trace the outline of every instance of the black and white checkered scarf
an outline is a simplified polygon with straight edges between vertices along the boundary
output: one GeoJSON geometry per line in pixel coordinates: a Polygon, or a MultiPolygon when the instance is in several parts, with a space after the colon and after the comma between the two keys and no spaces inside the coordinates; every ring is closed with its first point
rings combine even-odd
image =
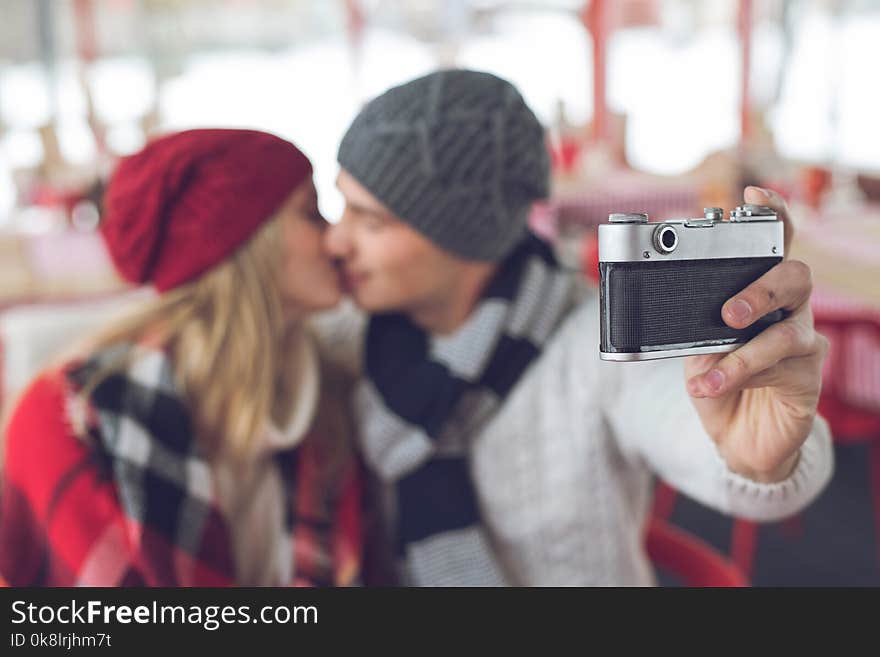
{"type": "Polygon", "coordinates": [[[530,233],[502,264],[466,323],[451,335],[430,336],[400,314],[380,314],[371,319],[366,338],[366,376],[357,393],[363,451],[368,462],[392,490],[387,511],[393,520],[396,557],[405,583],[413,585],[508,585],[481,520],[469,459],[472,443],[534,360],[572,306],[573,277],[559,266],[549,246],[530,233]]]}
{"type": "MultiPolygon", "coordinates": [[[[209,456],[197,441],[189,408],[174,378],[171,360],[163,350],[118,344],[68,369],[67,376],[75,389],[82,389],[98,372],[111,371],[92,391],[88,400],[74,396],[67,410],[76,433],[89,436],[107,474],[116,484],[121,509],[139,554],[139,565],[147,582],[163,585],[192,585],[197,567],[214,573],[228,584],[236,581],[228,526],[216,499],[209,456]]],[[[306,501],[295,499],[301,448],[293,447],[273,454],[283,481],[286,542],[292,547],[295,533],[298,540],[310,540],[314,549],[300,552],[318,555],[331,554],[329,527],[303,529],[309,520],[301,515],[306,501]]],[[[293,553],[290,549],[291,560],[282,571],[285,578],[324,586],[332,584],[332,571],[325,559],[316,557],[307,564],[296,564],[297,572],[292,572],[293,553]]],[[[311,518],[322,518],[317,505],[323,503],[322,488],[311,497],[311,518]]]]}

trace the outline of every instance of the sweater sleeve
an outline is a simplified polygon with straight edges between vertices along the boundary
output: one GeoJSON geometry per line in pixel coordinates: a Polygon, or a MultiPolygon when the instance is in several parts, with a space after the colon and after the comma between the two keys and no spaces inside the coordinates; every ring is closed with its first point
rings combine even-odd
{"type": "Polygon", "coordinates": [[[817,415],[810,434],[801,448],[796,467],[786,480],[769,484],[752,481],[730,470],[717,451],[715,443],[706,432],[686,391],[682,359],[669,359],[632,363],[600,363],[605,385],[604,411],[622,451],[631,457],[640,459],[661,478],[694,499],[721,512],[758,521],[773,521],[793,515],[810,504],[829,482],[833,471],[833,452],[830,432],[826,421],[817,415]]]}
{"type": "Polygon", "coordinates": [[[57,586],[90,585],[113,586],[138,583],[139,577],[132,563],[130,547],[114,486],[89,446],[74,435],[67,420],[65,384],[61,372],[42,375],[28,388],[16,406],[7,428],[0,519],[0,572],[13,585],[42,585],[57,586]]]}

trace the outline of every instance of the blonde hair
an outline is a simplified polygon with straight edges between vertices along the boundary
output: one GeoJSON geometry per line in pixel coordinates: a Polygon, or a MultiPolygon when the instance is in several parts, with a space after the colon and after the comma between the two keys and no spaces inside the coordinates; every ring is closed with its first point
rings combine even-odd
{"type": "MultiPolygon", "coordinates": [[[[282,424],[292,411],[294,391],[290,390],[293,369],[289,356],[291,341],[302,326],[290,327],[285,319],[278,278],[282,256],[282,221],[276,217],[267,221],[248,242],[222,263],[192,282],[163,294],[85,342],[77,351],[90,353],[119,344],[157,343],[169,352],[177,383],[190,407],[196,435],[208,453],[227,452],[243,455],[270,418],[282,424]]],[[[127,350],[126,358],[102,369],[81,391],[86,398],[110,374],[126,367],[137,357],[134,350],[127,350]]]]}

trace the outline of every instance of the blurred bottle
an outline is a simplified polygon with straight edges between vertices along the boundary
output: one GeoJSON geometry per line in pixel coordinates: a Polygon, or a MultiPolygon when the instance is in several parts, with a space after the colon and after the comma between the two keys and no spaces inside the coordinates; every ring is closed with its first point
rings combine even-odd
{"type": "Polygon", "coordinates": [[[569,121],[564,100],[558,99],[556,105],[554,119],[549,131],[549,146],[551,157],[551,163],[554,175],[564,177],[571,177],[575,174],[583,145],[583,138],[580,130],[569,121]]]}
{"type": "Polygon", "coordinates": [[[825,193],[828,188],[831,181],[831,173],[829,169],[825,167],[817,165],[809,165],[802,168],[799,175],[800,191],[800,195],[802,200],[806,205],[814,210],[818,210],[821,206],[825,193]]]}

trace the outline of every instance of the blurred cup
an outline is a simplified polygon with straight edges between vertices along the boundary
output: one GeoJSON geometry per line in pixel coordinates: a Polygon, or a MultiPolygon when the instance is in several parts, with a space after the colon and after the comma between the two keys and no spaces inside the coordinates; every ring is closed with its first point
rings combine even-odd
{"type": "Polygon", "coordinates": [[[820,209],[822,198],[829,186],[831,181],[831,172],[826,168],[818,166],[806,166],[801,171],[800,178],[803,197],[805,203],[813,209],[820,209]]]}

